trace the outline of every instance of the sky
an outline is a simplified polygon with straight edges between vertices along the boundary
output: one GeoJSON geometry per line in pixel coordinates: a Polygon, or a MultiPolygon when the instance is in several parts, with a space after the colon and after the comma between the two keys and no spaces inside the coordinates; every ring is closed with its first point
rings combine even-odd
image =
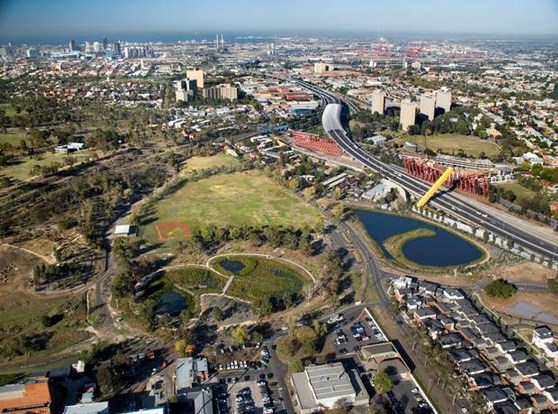
{"type": "Polygon", "coordinates": [[[129,34],[215,32],[268,33],[302,33],[326,31],[382,33],[428,33],[506,35],[543,35],[558,36],[558,0],[309,0],[26,0],[0,0],[0,41],[38,37],[77,37],[87,35],[104,36],[129,34]]]}

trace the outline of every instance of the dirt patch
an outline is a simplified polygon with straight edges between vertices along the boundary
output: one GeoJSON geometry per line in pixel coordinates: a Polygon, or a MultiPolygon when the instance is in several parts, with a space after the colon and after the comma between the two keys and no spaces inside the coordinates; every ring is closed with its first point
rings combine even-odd
{"type": "Polygon", "coordinates": [[[483,276],[493,279],[503,278],[513,282],[529,283],[545,285],[547,284],[547,279],[555,277],[556,273],[555,271],[536,263],[528,262],[515,265],[490,268],[483,276]]]}
{"type": "Polygon", "coordinates": [[[39,257],[15,247],[4,245],[0,245],[0,286],[6,288],[6,293],[8,293],[14,288],[21,288],[27,283],[27,277],[31,274],[33,267],[44,262],[39,257]]]}
{"type": "Polygon", "coordinates": [[[205,294],[200,297],[201,306],[202,312],[213,307],[219,307],[223,313],[224,319],[220,322],[215,321],[219,326],[223,326],[237,324],[258,319],[252,310],[251,305],[241,301],[234,300],[234,299],[213,294],[205,294]]]}
{"type": "Polygon", "coordinates": [[[557,299],[555,295],[551,293],[518,292],[512,297],[506,300],[490,297],[483,292],[479,294],[484,304],[493,310],[499,313],[517,318],[538,321],[544,324],[547,323],[557,325],[558,319],[558,314],[557,299]]]}
{"type": "Polygon", "coordinates": [[[164,242],[167,238],[172,236],[170,233],[174,230],[178,230],[182,232],[182,235],[186,235],[186,236],[191,234],[191,229],[190,225],[186,223],[174,222],[162,222],[155,225],[160,242],[164,242]]]}

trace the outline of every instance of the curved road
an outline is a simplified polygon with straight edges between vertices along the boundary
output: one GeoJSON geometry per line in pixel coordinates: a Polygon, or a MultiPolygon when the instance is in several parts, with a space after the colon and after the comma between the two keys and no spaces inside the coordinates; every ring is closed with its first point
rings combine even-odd
{"type": "MultiPolygon", "coordinates": [[[[323,99],[327,104],[322,117],[322,121],[324,128],[328,134],[342,149],[346,153],[366,166],[380,173],[385,177],[405,188],[408,192],[417,196],[422,196],[431,187],[431,183],[425,183],[405,173],[401,168],[381,162],[364,151],[349,138],[341,123],[341,100],[334,95],[307,82],[297,81],[299,85],[311,91],[323,99]]],[[[522,247],[554,262],[558,262],[558,248],[555,244],[515,226],[504,220],[476,207],[463,200],[455,194],[439,192],[435,199],[430,200],[430,204],[449,212],[453,215],[472,223],[495,234],[511,240],[522,247]]]]}

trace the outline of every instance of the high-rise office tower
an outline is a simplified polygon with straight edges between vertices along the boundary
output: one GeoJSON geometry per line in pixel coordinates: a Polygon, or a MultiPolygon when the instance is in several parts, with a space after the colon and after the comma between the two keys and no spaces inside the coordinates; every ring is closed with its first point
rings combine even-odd
{"type": "Polygon", "coordinates": [[[205,98],[221,100],[226,99],[233,101],[238,99],[238,89],[232,86],[224,84],[206,88],[203,93],[205,98]]]}
{"type": "Polygon", "coordinates": [[[374,91],[372,95],[372,113],[376,112],[382,115],[384,113],[385,107],[385,93],[380,91],[374,91]]]}
{"type": "Polygon", "coordinates": [[[77,50],[77,48],[76,41],[72,39],[69,42],[68,48],[69,46],[69,52],[73,52],[77,50]]]}
{"type": "Polygon", "coordinates": [[[415,124],[416,114],[416,103],[414,103],[409,100],[401,100],[400,122],[403,131],[407,131],[410,126],[415,124]]]}
{"type": "Polygon", "coordinates": [[[320,74],[322,74],[326,72],[331,70],[330,66],[328,64],[321,62],[319,62],[314,64],[314,72],[320,74]]]}
{"type": "Polygon", "coordinates": [[[113,44],[112,51],[113,57],[117,57],[121,56],[121,45],[119,41],[117,41],[117,42],[113,44]]]}
{"type": "Polygon", "coordinates": [[[197,85],[195,79],[190,79],[186,78],[181,80],[174,81],[175,94],[176,102],[180,101],[189,102],[193,100],[197,95],[197,85]]]}
{"type": "Polygon", "coordinates": [[[187,70],[186,73],[186,78],[193,79],[195,79],[197,83],[197,88],[199,88],[203,89],[204,87],[204,72],[201,70],[187,70]]]}
{"type": "Polygon", "coordinates": [[[103,50],[106,50],[108,47],[108,41],[107,37],[104,37],[103,40],[102,44],[103,46],[103,50]]]}
{"type": "Polygon", "coordinates": [[[448,112],[451,108],[452,96],[451,91],[450,91],[446,89],[441,89],[436,92],[436,106],[440,108],[443,108],[445,112],[448,112]]]}
{"type": "Polygon", "coordinates": [[[423,94],[420,98],[420,113],[426,116],[429,120],[433,120],[435,113],[436,99],[434,95],[428,94],[423,94]]]}

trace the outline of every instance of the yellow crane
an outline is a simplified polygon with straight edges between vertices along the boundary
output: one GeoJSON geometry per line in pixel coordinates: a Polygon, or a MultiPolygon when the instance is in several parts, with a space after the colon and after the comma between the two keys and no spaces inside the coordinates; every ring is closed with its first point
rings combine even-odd
{"type": "Polygon", "coordinates": [[[433,185],[423,197],[419,201],[416,206],[420,208],[427,204],[430,199],[443,184],[451,175],[454,171],[452,167],[448,167],[447,169],[433,185]]]}

